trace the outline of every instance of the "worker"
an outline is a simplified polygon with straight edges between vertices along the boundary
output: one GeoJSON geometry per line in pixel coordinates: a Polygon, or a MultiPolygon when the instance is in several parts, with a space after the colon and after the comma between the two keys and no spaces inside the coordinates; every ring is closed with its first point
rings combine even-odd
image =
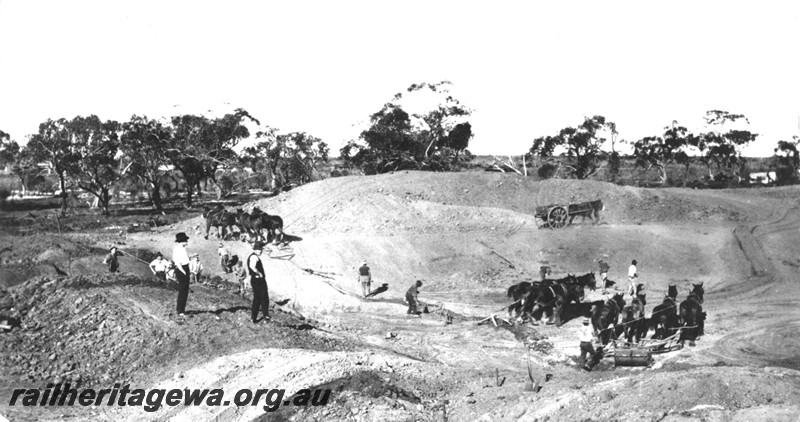
{"type": "Polygon", "coordinates": [[[251,319],[254,324],[259,322],[257,319],[260,307],[264,316],[262,321],[269,321],[269,299],[268,288],[265,277],[265,272],[260,257],[263,247],[263,242],[256,240],[253,245],[253,251],[247,260],[247,265],[250,276],[250,281],[253,292],[253,300],[251,308],[251,319]]]}
{"type": "Polygon", "coordinates": [[[190,274],[190,283],[199,283],[200,279],[203,269],[203,267],[199,260],[199,253],[194,253],[191,257],[189,266],[190,274]]]}
{"type": "Polygon", "coordinates": [[[408,304],[407,314],[419,317],[421,313],[417,310],[419,289],[423,284],[421,280],[417,280],[408,290],[405,297],[408,304]]]}
{"type": "Polygon", "coordinates": [[[600,278],[603,284],[603,294],[607,293],[606,289],[610,287],[607,277],[610,267],[610,265],[603,259],[601,258],[597,260],[599,267],[600,278]]]}
{"type": "Polygon", "coordinates": [[[224,272],[227,273],[231,273],[232,271],[230,264],[230,251],[228,247],[226,247],[223,242],[219,243],[218,254],[220,257],[220,263],[224,272]]]}
{"type": "Polygon", "coordinates": [[[628,273],[629,285],[629,289],[628,293],[634,298],[636,294],[636,279],[638,278],[637,267],[637,260],[634,259],[629,267],[628,273]]]}
{"type": "Polygon", "coordinates": [[[173,251],[173,261],[176,267],[175,274],[179,285],[177,303],[176,309],[179,317],[185,317],[185,309],[189,293],[190,273],[189,267],[190,261],[186,248],[189,238],[183,231],[176,234],[175,244],[173,251]]]}
{"type": "Polygon", "coordinates": [[[156,278],[162,281],[166,281],[166,273],[169,268],[171,264],[168,260],[164,259],[162,252],[158,252],[155,259],[149,264],[149,267],[156,278]]]}
{"type": "Polygon", "coordinates": [[[579,364],[585,371],[591,371],[598,361],[597,357],[599,351],[595,350],[595,343],[599,343],[597,337],[593,328],[590,324],[590,318],[583,318],[582,325],[579,330],[580,342],[580,353],[579,364]]]}
{"type": "Polygon", "coordinates": [[[370,294],[371,290],[371,272],[366,260],[364,260],[359,270],[359,281],[361,285],[363,298],[365,298],[370,294]]]}
{"type": "Polygon", "coordinates": [[[541,281],[545,281],[550,274],[551,276],[551,268],[548,266],[540,266],[540,275],[541,281]]]}
{"type": "Polygon", "coordinates": [[[105,258],[103,262],[107,266],[110,273],[118,272],[119,267],[118,256],[122,256],[121,255],[116,246],[111,246],[109,254],[105,258]]]}
{"type": "Polygon", "coordinates": [[[234,266],[233,271],[237,279],[239,286],[239,292],[244,299],[246,291],[246,286],[245,281],[247,277],[247,273],[245,269],[242,261],[238,261],[234,266]]]}

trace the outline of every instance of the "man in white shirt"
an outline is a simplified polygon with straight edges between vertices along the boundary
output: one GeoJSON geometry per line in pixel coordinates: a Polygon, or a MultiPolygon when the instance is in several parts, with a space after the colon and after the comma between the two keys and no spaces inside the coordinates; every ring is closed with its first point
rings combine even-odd
{"type": "Polygon", "coordinates": [[[637,268],[637,260],[633,259],[628,271],[629,285],[630,283],[629,290],[629,294],[634,298],[636,294],[636,279],[638,279],[637,268]]]}
{"type": "Polygon", "coordinates": [[[177,305],[176,309],[179,316],[185,316],[185,309],[188,298],[189,290],[190,276],[189,278],[190,271],[189,267],[190,261],[186,248],[189,238],[184,232],[176,233],[175,245],[173,251],[173,261],[176,266],[175,272],[179,286],[178,291],[177,305]]]}
{"type": "Polygon", "coordinates": [[[189,265],[190,277],[190,283],[195,283],[195,284],[199,282],[203,267],[199,260],[199,254],[195,253],[191,256],[189,265]]]}
{"type": "Polygon", "coordinates": [[[164,258],[161,252],[158,252],[155,259],[149,265],[149,267],[153,273],[158,279],[162,281],[166,281],[166,273],[170,266],[170,262],[164,258]]]}

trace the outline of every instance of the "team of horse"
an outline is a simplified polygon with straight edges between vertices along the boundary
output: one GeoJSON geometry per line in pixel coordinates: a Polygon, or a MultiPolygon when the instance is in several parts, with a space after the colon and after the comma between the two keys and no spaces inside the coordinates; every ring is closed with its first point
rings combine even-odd
{"type": "MultiPolygon", "coordinates": [[[[637,343],[648,334],[651,328],[654,332],[652,339],[666,339],[680,330],[678,341],[682,346],[688,340],[690,346],[694,346],[697,337],[703,335],[706,314],[702,309],[704,292],[703,283],[692,285],[692,289],[685,300],[677,303],[678,291],[676,285],[670,285],[662,303],[654,307],[651,318],[645,318],[646,295],[640,291],[641,284],[630,304],[626,304],[623,293],[618,293],[609,299],[593,302],[590,313],[592,326],[604,345],[622,335],[628,343],[637,343]]],[[[553,322],[558,326],[562,325],[564,308],[573,303],[578,304],[584,299],[584,288],[596,289],[596,281],[593,272],[582,276],[568,275],[562,279],[545,280],[538,282],[521,282],[510,287],[506,295],[516,301],[508,307],[509,318],[515,318],[520,322],[527,320],[535,321],[534,315],[537,309],[548,315],[548,323],[553,322]]]]}
{"type": "Polygon", "coordinates": [[[203,207],[202,217],[206,219],[206,230],[205,239],[209,239],[208,238],[211,227],[215,228],[219,238],[224,239],[230,234],[234,233],[233,227],[238,227],[240,233],[246,233],[249,240],[262,240],[266,242],[273,241],[278,244],[284,240],[283,221],[280,216],[267,214],[255,206],[250,213],[246,212],[240,208],[234,212],[230,212],[218,204],[215,208],[203,207]],[[264,234],[265,230],[267,234],[265,238],[264,234]]]}
{"type": "Polygon", "coordinates": [[[510,319],[514,313],[519,320],[529,318],[533,321],[533,315],[539,310],[548,315],[548,322],[554,322],[556,326],[562,325],[563,313],[566,305],[572,303],[579,303],[584,299],[585,288],[596,289],[596,280],[594,272],[578,276],[570,274],[561,279],[546,279],[540,282],[521,282],[510,287],[507,292],[507,296],[515,300],[513,304],[509,306],[508,311],[510,319]]]}

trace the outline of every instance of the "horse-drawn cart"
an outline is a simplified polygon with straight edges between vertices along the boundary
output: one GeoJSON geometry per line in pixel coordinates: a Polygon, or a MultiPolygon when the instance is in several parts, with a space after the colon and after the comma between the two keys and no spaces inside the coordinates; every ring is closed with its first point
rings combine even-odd
{"type": "Polygon", "coordinates": [[[540,218],[543,223],[537,227],[542,228],[561,229],[571,224],[575,216],[590,217],[596,222],[599,221],[599,211],[603,209],[603,203],[599,200],[586,202],[562,204],[553,204],[536,207],[535,213],[535,217],[540,218]]]}

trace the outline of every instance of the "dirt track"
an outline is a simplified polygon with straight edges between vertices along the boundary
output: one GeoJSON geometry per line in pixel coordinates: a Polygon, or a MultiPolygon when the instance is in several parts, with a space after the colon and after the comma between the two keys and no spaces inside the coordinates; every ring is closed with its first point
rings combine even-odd
{"type": "MultiPolygon", "coordinates": [[[[269,364],[259,364],[252,374],[254,355],[244,343],[223,354],[200,347],[209,357],[193,360],[197,373],[182,366],[182,384],[195,389],[206,385],[256,388],[266,380],[286,388],[327,385],[341,386],[340,399],[325,408],[298,410],[284,407],[278,414],[288,417],[363,420],[440,420],[445,411],[452,420],[536,420],[548,417],[557,420],[796,420],[800,414],[800,377],[798,285],[800,246],[795,242],[800,225],[796,188],[708,191],[675,189],[646,190],[594,182],[556,181],[534,182],[510,175],[410,173],[369,177],[346,177],[311,184],[260,203],[261,208],[285,218],[287,233],[300,238],[292,242],[293,260],[266,260],[272,296],[326,331],[310,330],[331,338],[336,354],[288,349],[278,343],[259,352],[270,356],[269,364]],[[656,356],[656,366],[647,370],[615,368],[607,361],[591,374],[576,370],[573,359],[577,352],[576,318],[561,327],[543,326],[511,330],[474,323],[507,304],[506,287],[537,276],[539,265],[550,265],[555,275],[594,271],[599,256],[612,264],[610,279],[622,280],[630,258],[639,259],[639,270],[647,286],[648,314],[671,282],[679,284],[682,299],[690,282],[705,282],[706,335],[694,347],[656,356]],[[601,197],[607,207],[600,225],[581,224],[559,231],[537,229],[532,210],[546,203],[589,200],[601,197]],[[406,317],[401,295],[417,278],[425,280],[420,299],[441,304],[456,317],[449,326],[441,314],[428,314],[419,319],[406,317]],[[378,285],[388,282],[388,291],[362,302],[353,274],[361,258],[369,261],[378,285]],[[541,380],[547,372],[553,375],[538,394],[523,392],[527,377],[525,344],[533,344],[534,375],[541,380]],[[209,375],[215,358],[228,360],[225,375],[209,375]],[[497,372],[505,379],[501,387],[494,381],[497,372]],[[291,383],[282,367],[295,374],[291,383]]],[[[199,252],[208,269],[216,271],[216,241],[204,241],[195,228],[202,222],[197,218],[167,227],[163,233],[129,235],[126,241],[133,249],[171,251],[173,233],[187,230],[192,238],[188,249],[199,252]]],[[[155,416],[253,420],[259,414],[228,409],[165,409],[155,416]]],[[[169,320],[172,293],[152,297],[159,303],[147,313],[169,320]]],[[[111,419],[149,416],[129,407],[96,414],[111,419]]],[[[215,302],[213,294],[189,305],[212,311],[233,305],[215,302]]],[[[240,257],[249,251],[244,243],[227,242],[240,257]]],[[[189,325],[190,336],[203,325],[189,325]]],[[[598,291],[586,299],[599,298],[598,291]]]]}

